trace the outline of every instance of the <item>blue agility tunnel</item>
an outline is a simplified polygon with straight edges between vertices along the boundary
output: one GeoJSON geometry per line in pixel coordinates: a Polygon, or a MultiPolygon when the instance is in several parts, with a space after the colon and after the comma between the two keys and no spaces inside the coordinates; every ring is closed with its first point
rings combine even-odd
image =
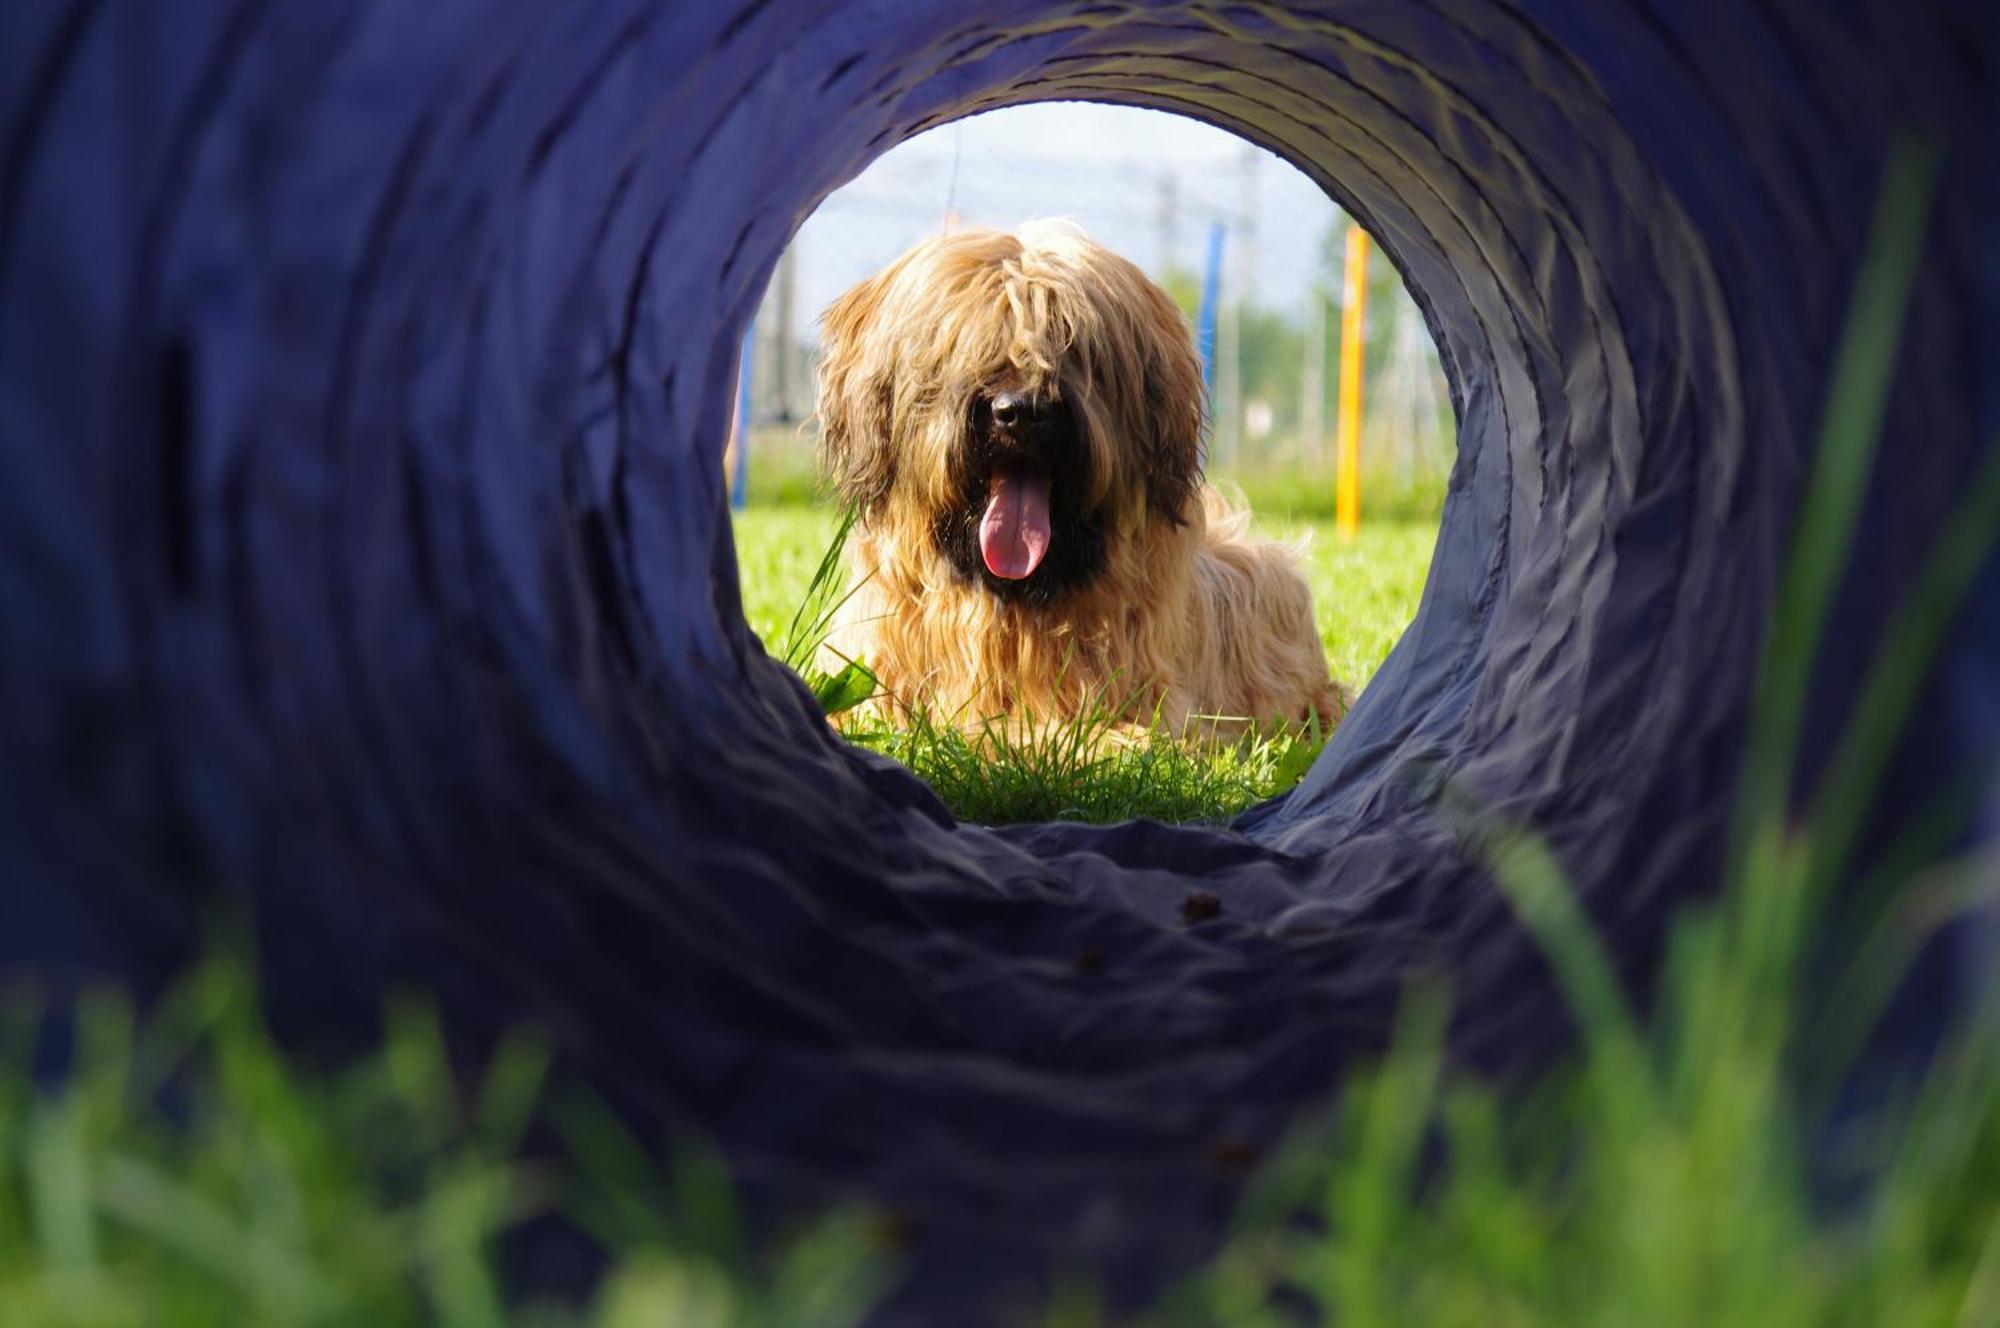
{"type": "MultiPolygon", "coordinates": [[[[1808,698],[1805,775],[1823,765],[1871,652],[2000,424],[2000,27],[1987,0],[1382,0],[1158,4],[980,0],[364,4],[13,2],[0,17],[0,968],[156,985],[193,958],[218,907],[252,911],[273,1020],[293,1045],[336,1053],[369,1037],[386,988],[417,986],[468,1041],[524,1021],[551,1030],[567,1066],[651,1135],[688,1126],[714,1135],[755,1189],[783,1197],[869,1196],[915,1217],[910,1312],[1037,1277],[1059,1255],[1129,1301],[1212,1249],[1240,1180],[1214,1145],[1266,1146],[1385,1040],[1406,979],[1443,971],[1460,997],[1452,1054],[1493,1072],[1537,1064],[1568,1037],[1562,1003],[1534,947],[1435,801],[1445,781],[1549,837],[1630,983],[1643,991],[1674,907],[1715,888],[1763,625],[1829,392],[1833,355],[1892,141],[1928,140],[1943,162],[1865,517],[1808,698]],[[722,468],[739,338],[784,244],[818,202],[894,143],[971,112],[1053,98],[1153,106],[1210,121],[1291,160],[1363,220],[1403,272],[1444,356],[1462,436],[1437,555],[1417,619],[1301,788],[1233,828],[957,826],[912,776],[842,745],[742,621],[722,468]],[[1189,926],[1179,905],[1197,887],[1223,900],[1221,917],[1189,926]]],[[[2000,587],[1988,574],[1932,675],[1871,829],[1877,843],[2000,747],[2000,587]]],[[[1919,975],[1925,1009],[1946,1016],[1991,954],[1940,946],[1919,975]]]]}

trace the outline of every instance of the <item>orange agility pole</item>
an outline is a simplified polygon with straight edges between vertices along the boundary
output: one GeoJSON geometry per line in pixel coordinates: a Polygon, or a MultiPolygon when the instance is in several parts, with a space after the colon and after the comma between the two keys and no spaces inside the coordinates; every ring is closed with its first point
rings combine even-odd
{"type": "Polygon", "coordinates": [[[1362,397],[1362,377],[1365,328],[1366,271],[1369,246],[1369,233],[1351,222],[1346,233],[1336,443],[1336,528],[1342,539],[1351,539],[1358,533],[1360,510],[1359,439],[1362,397]]]}

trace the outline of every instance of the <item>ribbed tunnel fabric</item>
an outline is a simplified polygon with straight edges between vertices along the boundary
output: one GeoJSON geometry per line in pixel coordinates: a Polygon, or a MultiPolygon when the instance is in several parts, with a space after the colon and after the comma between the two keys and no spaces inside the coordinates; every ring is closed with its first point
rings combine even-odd
{"type": "MultiPolygon", "coordinates": [[[[1406,982],[1443,974],[1460,997],[1453,1054],[1490,1071],[1540,1064],[1568,1037],[1551,979],[1438,800],[1444,787],[1548,835],[1634,988],[1642,990],[1673,907],[1713,890],[1762,624],[1828,392],[1832,357],[1891,140],[1927,137],[1945,160],[1863,534],[1818,672],[1806,767],[1820,760],[1880,632],[2000,419],[2000,31],[1985,0],[1826,4],[1816,0],[1354,0],[1350,3],[1048,3],[1041,0],[28,4],[0,8],[0,966],[156,983],[192,958],[217,907],[251,910],[274,1017],[294,1044],[331,1051],[365,1044],[388,986],[429,992],[467,1043],[519,1022],[549,1030],[569,1068],[651,1134],[710,1133],[760,1196],[872,1198],[914,1218],[909,1314],[1074,1264],[1131,1298],[1211,1249],[1242,1176],[1223,1160],[1266,1147],[1387,1038],[1406,982]],[[1402,271],[1441,349],[1461,427],[1432,578],[1415,622],[1299,790],[1230,827],[962,827],[906,772],[842,746],[743,624],[720,471],[739,334],[792,230],[832,190],[910,135],[982,109],[1067,97],[1154,107],[1205,119],[1289,159],[1366,223],[1402,271]],[[1189,925],[1178,905],[1196,887],[1222,899],[1220,917],[1189,925]]],[[[1992,578],[1933,679],[1882,813],[1886,827],[1996,741],[1992,578]]]]}

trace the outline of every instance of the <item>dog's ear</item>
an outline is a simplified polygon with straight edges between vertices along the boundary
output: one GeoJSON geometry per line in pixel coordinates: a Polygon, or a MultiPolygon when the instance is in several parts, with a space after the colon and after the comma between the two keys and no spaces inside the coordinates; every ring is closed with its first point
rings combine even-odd
{"type": "Polygon", "coordinates": [[[893,416],[895,339],[874,326],[886,287],[885,273],[858,284],[840,297],[823,316],[822,344],[816,370],[817,412],[821,428],[817,454],[820,468],[845,503],[863,512],[878,510],[887,498],[894,480],[893,416]]]}
{"type": "Polygon", "coordinates": [[[1200,364],[1185,316],[1170,297],[1156,287],[1151,290],[1150,342],[1144,368],[1147,497],[1152,508],[1177,526],[1188,521],[1202,481],[1202,447],[1205,399],[1200,364]]]}

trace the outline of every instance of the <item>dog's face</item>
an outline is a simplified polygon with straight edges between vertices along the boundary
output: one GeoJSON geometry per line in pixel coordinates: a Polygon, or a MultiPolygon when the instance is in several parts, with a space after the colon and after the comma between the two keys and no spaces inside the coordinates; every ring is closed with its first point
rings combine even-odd
{"type": "Polygon", "coordinates": [[[843,496],[878,535],[927,543],[963,581],[1007,600],[1047,605],[1092,584],[1115,541],[1136,539],[1147,522],[1183,523],[1199,486],[1202,399],[1199,365],[1185,321],[1171,299],[1135,267],[1063,223],[1035,223],[1017,233],[966,229],[927,240],[843,297],[827,312],[818,377],[822,463],[843,496]]]}

